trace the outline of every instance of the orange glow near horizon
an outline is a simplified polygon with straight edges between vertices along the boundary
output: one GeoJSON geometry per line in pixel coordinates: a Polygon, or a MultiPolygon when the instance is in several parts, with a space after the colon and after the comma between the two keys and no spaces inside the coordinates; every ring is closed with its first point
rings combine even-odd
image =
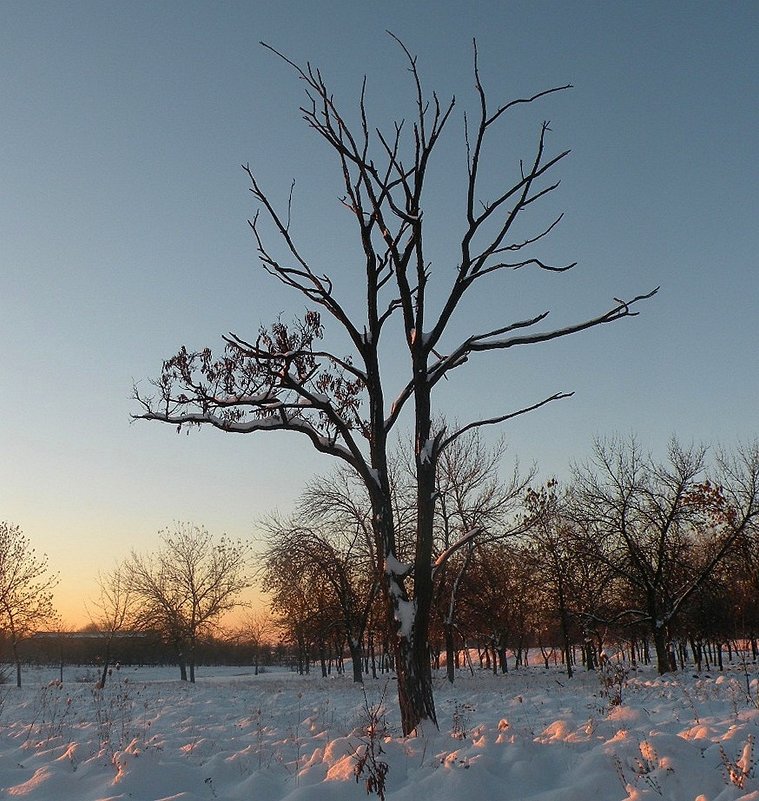
{"type": "MultiPolygon", "coordinates": [[[[50,630],[76,631],[91,625],[93,621],[88,611],[88,607],[92,608],[93,600],[97,597],[98,587],[94,579],[89,582],[80,582],[62,579],[54,594],[54,603],[58,616],[58,620],[51,620],[49,626],[50,630]]],[[[266,609],[266,600],[258,589],[252,588],[241,594],[241,605],[223,617],[220,624],[223,629],[233,630],[241,626],[248,614],[266,609]]]]}

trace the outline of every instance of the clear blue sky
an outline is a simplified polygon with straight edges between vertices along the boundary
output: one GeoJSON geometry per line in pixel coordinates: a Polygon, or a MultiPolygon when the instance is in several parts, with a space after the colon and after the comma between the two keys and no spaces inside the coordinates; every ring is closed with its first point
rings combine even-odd
{"type": "Polygon", "coordinates": [[[587,456],[593,434],[634,431],[655,450],[670,437],[728,443],[757,434],[757,254],[759,250],[759,6],[754,2],[478,2],[471,8],[453,2],[23,2],[0,5],[0,518],[17,522],[61,574],[59,605],[67,621],[82,622],[82,598],[93,594],[93,577],[135,548],[151,549],[159,529],[180,518],[244,538],[274,506],[286,511],[309,475],[332,466],[295,436],[234,437],[207,430],[184,437],[159,424],[130,424],[132,382],[154,377],[179,345],[216,345],[227,330],[248,334],[280,312],[296,315],[303,306],[260,272],[246,219],[254,211],[240,163],[249,161],[272,192],[282,198],[296,177],[295,226],[315,263],[323,265],[348,295],[352,229],[336,202],[339,186],[330,155],[299,119],[302,88],[292,72],[258,45],[259,39],[321,67],[345,108],[351,109],[366,72],[369,104],[378,125],[412,111],[404,60],[384,29],[395,31],[417,55],[425,85],[445,97],[455,92],[459,110],[443,144],[427,212],[435,241],[430,243],[434,274],[442,280],[455,264],[464,159],[461,111],[473,108],[471,37],[478,37],[483,79],[493,102],[571,81],[576,88],[526,112],[513,134],[505,127],[489,153],[493,178],[531,153],[523,132],[550,118],[552,150],[574,149],[560,169],[562,185],[546,207],[567,215],[543,254],[580,265],[569,274],[502,276],[475,298],[455,325],[463,333],[481,322],[514,320],[550,308],[556,324],[591,316],[619,298],[663,286],[635,319],[531,350],[480,358],[445,386],[439,409],[462,420],[507,411],[560,390],[576,396],[505,427],[513,455],[539,465],[543,475],[565,475],[570,459],[587,456]]]}

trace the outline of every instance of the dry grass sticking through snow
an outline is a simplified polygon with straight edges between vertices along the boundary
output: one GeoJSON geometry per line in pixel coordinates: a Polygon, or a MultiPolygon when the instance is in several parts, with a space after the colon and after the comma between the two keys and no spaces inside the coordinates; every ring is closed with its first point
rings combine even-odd
{"type": "Polygon", "coordinates": [[[502,801],[641,801],[648,798],[676,801],[757,801],[759,797],[755,745],[759,719],[755,671],[695,676],[688,673],[660,678],[648,671],[632,672],[610,682],[582,670],[570,681],[561,672],[530,667],[504,676],[462,674],[452,688],[441,678],[435,681],[440,730],[429,727],[414,738],[401,738],[392,680],[368,681],[364,691],[347,677],[324,679],[274,671],[255,677],[228,669],[200,668],[196,686],[175,682],[173,669],[121,670],[102,691],[89,684],[51,680],[46,671],[28,672],[22,690],[5,686],[0,717],[0,796],[35,801],[212,801],[297,801],[346,801],[374,796],[388,801],[457,800],[470,794],[502,801]]]}

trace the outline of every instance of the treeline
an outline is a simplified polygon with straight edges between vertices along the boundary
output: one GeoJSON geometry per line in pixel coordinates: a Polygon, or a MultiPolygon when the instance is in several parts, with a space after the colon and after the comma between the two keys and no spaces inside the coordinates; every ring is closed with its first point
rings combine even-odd
{"type": "MultiPolygon", "coordinates": [[[[611,651],[633,662],[654,662],[661,674],[693,663],[697,669],[721,664],[723,650],[748,647],[755,662],[759,629],[759,547],[756,517],[759,512],[759,448],[754,444],[728,452],[670,442],[665,460],[649,456],[634,438],[597,440],[591,460],[572,469],[572,481],[534,486],[534,475],[501,477],[502,447],[489,448],[474,434],[445,453],[438,466],[433,614],[428,647],[433,666],[446,666],[450,680],[475,652],[480,665],[506,672],[510,653],[516,667],[536,648],[545,664],[560,662],[570,674],[577,663],[593,669],[611,651]]],[[[384,669],[391,660],[393,632],[385,626],[380,585],[383,558],[373,538],[368,502],[347,472],[314,480],[306,489],[293,516],[268,520],[267,546],[261,558],[261,579],[284,637],[296,647],[303,670],[314,660],[326,672],[331,654],[350,653],[356,681],[366,672],[384,669]]],[[[399,532],[406,532],[398,556],[402,570],[411,571],[414,517],[409,495],[415,490],[402,463],[396,465],[394,514],[399,532]]],[[[406,625],[401,614],[395,626],[406,625]]]]}
{"type": "MultiPolygon", "coordinates": [[[[590,460],[573,467],[570,481],[536,484],[534,472],[503,474],[504,445],[486,446],[474,430],[441,452],[436,464],[434,542],[430,551],[432,612],[425,652],[433,668],[445,667],[452,682],[457,667],[484,667],[503,672],[535,659],[563,665],[570,677],[576,665],[594,668],[611,652],[631,662],[655,663],[660,674],[692,664],[698,669],[722,664],[723,652],[738,650],[757,661],[759,626],[759,447],[757,442],[730,452],[670,442],[665,459],[654,459],[634,438],[598,440],[590,460]]],[[[413,468],[397,458],[392,467],[392,513],[399,538],[395,555],[383,553],[364,486],[345,469],[309,482],[290,517],[273,516],[264,522],[264,548],[253,556],[250,543],[212,537],[203,527],[180,523],[159,533],[159,547],[150,554],[133,553],[100,579],[100,596],[89,604],[92,629],[73,636],[55,632],[52,593],[56,580],[17,525],[0,523],[0,654],[14,662],[19,686],[22,661],[98,665],[101,686],[114,664],[178,664],[181,678],[193,682],[195,664],[286,664],[304,673],[316,664],[324,675],[351,668],[354,680],[394,669],[395,641],[412,623],[415,601],[391,599],[383,578],[389,569],[413,586],[417,524],[413,468]],[[269,597],[271,613],[248,614],[233,633],[220,628],[224,615],[241,605],[241,592],[257,583],[269,597]]]]}
{"type": "MultiPolygon", "coordinates": [[[[3,522],[0,527],[0,640],[2,658],[15,662],[16,684],[21,687],[23,661],[60,662],[65,651],[76,650],[68,659],[100,665],[99,685],[104,686],[115,661],[160,664],[169,661],[179,666],[181,679],[193,681],[198,658],[210,659],[213,652],[220,653],[221,640],[214,637],[225,614],[241,605],[240,594],[251,585],[248,544],[223,537],[215,538],[202,526],[180,523],[159,533],[159,548],[145,555],[134,551],[110,572],[99,575],[99,596],[88,604],[93,628],[74,637],[62,633],[54,612],[52,590],[58,578],[48,570],[46,557],[38,555],[18,525],[3,522]]],[[[251,617],[244,637],[235,635],[222,649],[227,659],[234,653],[233,642],[257,643],[252,654],[257,655],[263,640],[251,617]]]]}
{"type": "MultiPolygon", "coordinates": [[[[177,665],[176,652],[160,631],[128,631],[120,634],[107,643],[108,633],[88,628],[80,631],[36,632],[18,646],[22,662],[27,665],[96,668],[97,676],[92,680],[100,681],[107,649],[109,656],[108,670],[111,674],[120,667],[177,665]]],[[[260,641],[246,637],[237,632],[233,635],[206,635],[198,639],[195,655],[196,665],[255,666],[257,671],[273,666],[297,669],[297,656],[292,648],[275,638],[270,641],[260,641]]],[[[0,632],[0,653],[7,653],[10,644],[6,634],[0,632]]]]}

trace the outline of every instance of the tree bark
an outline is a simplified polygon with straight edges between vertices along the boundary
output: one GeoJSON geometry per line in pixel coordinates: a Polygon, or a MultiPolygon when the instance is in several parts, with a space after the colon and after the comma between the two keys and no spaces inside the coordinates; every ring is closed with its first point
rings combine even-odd
{"type": "Polygon", "coordinates": [[[101,673],[101,677],[99,683],[99,688],[101,689],[105,687],[109,669],[110,665],[109,657],[106,655],[104,662],[103,669],[101,673]]]}
{"type": "Polygon", "coordinates": [[[654,618],[653,634],[657,663],[657,670],[660,676],[670,672],[670,668],[669,653],[667,648],[666,635],[666,631],[663,624],[658,624],[654,618]]]}
{"type": "Polygon", "coordinates": [[[318,644],[318,649],[321,672],[322,678],[327,678],[328,674],[327,669],[326,646],[324,638],[320,637],[318,644]]]}
{"type": "Polygon", "coordinates": [[[563,645],[563,653],[566,665],[567,674],[568,678],[573,678],[571,646],[569,632],[569,623],[566,602],[561,574],[559,574],[559,580],[558,584],[560,621],[563,645]]]}
{"type": "Polygon", "coordinates": [[[348,645],[352,663],[353,679],[354,683],[363,683],[362,658],[362,654],[361,643],[354,640],[353,636],[348,636],[348,645]]]}
{"type": "Polygon", "coordinates": [[[21,662],[20,657],[18,651],[18,643],[15,637],[12,641],[12,649],[14,661],[16,669],[16,685],[19,689],[22,685],[21,666],[21,662]]]}
{"type": "Polygon", "coordinates": [[[180,681],[188,681],[187,667],[187,663],[184,655],[181,650],[178,650],[177,655],[178,664],[180,672],[180,681]]]}
{"type": "Polygon", "coordinates": [[[396,670],[402,730],[405,737],[415,732],[422,721],[429,720],[436,724],[435,708],[433,696],[431,670],[425,642],[423,648],[424,656],[420,658],[419,649],[414,642],[406,638],[398,638],[398,644],[396,660],[396,670]]]}

